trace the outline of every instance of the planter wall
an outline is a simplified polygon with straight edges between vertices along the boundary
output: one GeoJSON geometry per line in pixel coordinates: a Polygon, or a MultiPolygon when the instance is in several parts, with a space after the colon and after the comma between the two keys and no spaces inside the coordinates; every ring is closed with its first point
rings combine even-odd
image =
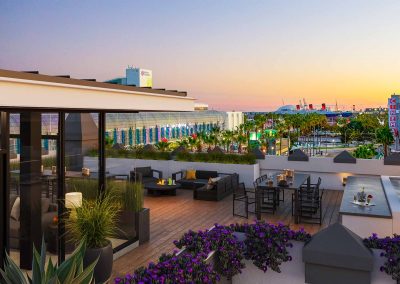
{"type": "Polygon", "coordinates": [[[302,250],[304,243],[292,241],[293,245],[293,248],[288,248],[289,254],[292,256],[293,260],[289,262],[284,263],[280,266],[281,270],[281,273],[279,273],[269,270],[265,273],[257,267],[249,260],[245,260],[246,268],[242,272],[242,273],[233,277],[232,282],[233,284],[245,283],[249,284],[256,283],[267,283],[294,284],[298,283],[304,284],[305,275],[304,268],[304,264],[302,261],[302,250]]]}
{"type": "MultiPolygon", "coordinates": [[[[281,274],[268,269],[266,273],[265,273],[257,267],[249,260],[245,260],[246,267],[242,270],[242,273],[233,277],[231,283],[235,284],[244,284],[242,283],[250,284],[269,283],[292,284],[305,284],[305,266],[302,260],[302,249],[304,245],[304,242],[291,241],[293,244],[293,248],[288,248],[289,253],[293,259],[292,261],[284,263],[280,266],[281,270],[281,274]]],[[[380,257],[381,250],[377,250],[373,249],[374,263],[374,267],[371,274],[371,284],[392,284],[396,282],[390,278],[390,276],[385,273],[380,271],[379,268],[383,265],[385,258],[380,257]]],[[[222,283],[230,283],[227,279],[222,279],[222,283]]],[[[328,278],[326,283],[330,283],[328,278]]]]}
{"type": "MultiPolygon", "coordinates": [[[[175,172],[192,168],[199,170],[206,170],[217,171],[221,173],[238,173],[240,181],[245,183],[246,187],[252,188],[254,180],[260,176],[260,168],[258,163],[253,165],[235,164],[210,163],[198,162],[183,162],[171,160],[146,160],[138,159],[116,158],[106,158],[106,167],[109,172],[113,174],[129,174],[129,172],[134,170],[135,167],[141,167],[150,166],[154,169],[159,170],[163,172],[163,177],[166,178],[171,177],[175,172]]],[[[93,171],[98,171],[98,159],[94,157],[85,157],[84,162],[84,166],[89,168],[93,171]]]]}

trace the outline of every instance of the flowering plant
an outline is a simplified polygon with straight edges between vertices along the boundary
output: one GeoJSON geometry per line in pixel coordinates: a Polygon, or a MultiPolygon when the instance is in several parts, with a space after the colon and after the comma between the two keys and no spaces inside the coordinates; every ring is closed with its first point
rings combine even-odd
{"type": "Polygon", "coordinates": [[[387,259],[384,264],[384,265],[380,267],[380,271],[384,272],[391,275],[392,279],[398,281],[400,280],[400,236],[395,234],[392,238],[388,237],[384,238],[378,238],[377,234],[372,234],[372,236],[366,239],[364,239],[364,243],[367,247],[377,249],[381,249],[385,251],[381,253],[381,257],[386,257],[387,259]]]}
{"type": "Polygon", "coordinates": [[[128,274],[123,278],[116,278],[114,281],[115,284],[152,283],[199,283],[197,284],[206,283],[216,283],[220,279],[217,273],[213,269],[211,265],[207,264],[203,261],[206,255],[200,252],[196,257],[189,253],[184,253],[178,256],[174,254],[163,254],[159,259],[158,263],[149,263],[147,268],[142,267],[136,270],[134,274],[128,274]]]}
{"type": "Polygon", "coordinates": [[[223,226],[216,224],[212,230],[200,231],[196,232],[190,231],[184,234],[180,240],[173,242],[179,248],[185,247],[187,251],[191,252],[192,254],[196,255],[202,252],[208,254],[215,250],[218,264],[216,268],[220,274],[230,279],[235,275],[242,272],[241,271],[245,266],[243,262],[243,256],[242,252],[244,249],[243,243],[238,241],[232,228],[223,226]]]}
{"type": "Polygon", "coordinates": [[[162,138],[159,142],[155,144],[155,147],[161,151],[161,152],[165,152],[168,148],[170,144],[170,143],[167,138],[163,137],[165,138],[162,138]]]}
{"type": "Polygon", "coordinates": [[[245,241],[246,249],[244,253],[245,258],[252,260],[254,265],[255,265],[265,272],[270,268],[274,271],[281,273],[279,266],[284,262],[293,260],[292,259],[287,250],[288,247],[293,247],[292,243],[288,242],[291,240],[306,241],[312,237],[303,230],[297,231],[290,230],[290,228],[282,224],[275,225],[266,223],[262,221],[256,221],[256,224],[231,225],[234,230],[246,233],[246,239],[245,241]]]}
{"type": "Polygon", "coordinates": [[[266,272],[268,268],[280,273],[280,263],[292,260],[286,248],[292,246],[289,240],[308,241],[311,237],[304,230],[294,231],[282,224],[274,225],[263,222],[257,222],[253,224],[233,224],[229,226],[222,226],[217,224],[210,230],[194,232],[190,231],[184,234],[180,240],[173,241],[177,248],[186,249],[180,254],[163,254],[157,263],[151,263],[146,267],[139,268],[133,274],[129,274],[122,278],[115,278],[115,284],[148,283],[215,283],[220,280],[220,276],[224,276],[230,279],[244,268],[243,258],[251,259],[256,266],[266,272]],[[214,251],[216,258],[214,266],[206,262],[207,257],[214,251]],[[237,232],[245,233],[246,241],[239,241],[235,234],[237,232]]]}

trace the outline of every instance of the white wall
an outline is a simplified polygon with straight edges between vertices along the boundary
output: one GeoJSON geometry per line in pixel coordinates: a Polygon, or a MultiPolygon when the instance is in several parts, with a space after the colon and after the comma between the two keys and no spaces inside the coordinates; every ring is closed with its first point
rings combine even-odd
{"type": "MultiPolygon", "coordinates": [[[[344,190],[342,183],[343,177],[354,175],[371,175],[378,176],[382,175],[391,176],[396,176],[400,175],[400,166],[383,165],[383,160],[374,160],[358,159],[356,164],[333,163],[333,158],[328,158],[324,157],[318,158],[311,157],[308,162],[298,162],[288,161],[286,156],[266,156],[266,160],[258,160],[258,164],[254,165],[223,164],[215,163],[183,162],[170,160],[166,161],[160,160],[121,159],[107,158],[107,170],[113,173],[127,174],[136,167],[149,166],[155,169],[163,171],[165,177],[169,177],[175,172],[192,168],[199,170],[215,170],[224,173],[238,173],[241,182],[245,182],[246,187],[252,188],[254,180],[259,177],[260,173],[264,174],[269,172],[280,171],[284,169],[293,169],[298,172],[304,172],[311,173],[312,179],[315,182],[319,176],[322,180],[322,188],[327,189],[344,190]]],[[[85,167],[93,167],[93,171],[98,166],[92,163],[97,162],[96,158],[85,157],[85,167]]]]}
{"type": "MultiPolygon", "coordinates": [[[[191,169],[217,171],[220,173],[239,173],[239,181],[245,183],[246,187],[252,188],[254,180],[259,177],[260,170],[258,164],[252,165],[227,164],[213,163],[189,162],[182,162],[170,160],[151,160],[133,159],[111,158],[106,158],[106,170],[113,174],[128,174],[136,167],[150,166],[154,169],[162,171],[165,178],[171,177],[173,173],[183,170],[191,169]]],[[[84,162],[84,166],[89,168],[93,171],[97,171],[98,165],[98,158],[85,157],[84,162]]]]}
{"type": "Polygon", "coordinates": [[[315,182],[319,176],[322,180],[321,188],[343,190],[342,181],[343,177],[354,175],[373,175],[378,176],[383,175],[392,176],[396,176],[400,175],[400,166],[384,165],[383,160],[369,159],[357,159],[357,164],[335,163],[333,162],[333,158],[325,157],[310,157],[308,162],[288,161],[287,156],[266,156],[265,160],[259,160],[261,174],[265,174],[269,171],[280,171],[283,169],[293,169],[298,172],[304,172],[311,173],[312,179],[315,182]]]}

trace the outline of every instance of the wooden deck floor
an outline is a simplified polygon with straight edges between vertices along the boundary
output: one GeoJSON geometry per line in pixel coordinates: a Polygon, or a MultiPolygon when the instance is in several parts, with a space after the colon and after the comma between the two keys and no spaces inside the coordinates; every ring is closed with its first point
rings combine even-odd
{"type": "MultiPolygon", "coordinates": [[[[113,273],[113,277],[131,273],[138,267],[147,265],[148,261],[155,261],[164,252],[171,252],[174,248],[173,241],[177,239],[190,229],[195,230],[206,229],[211,227],[216,223],[226,225],[233,223],[253,222],[255,216],[250,214],[249,219],[232,216],[232,195],[218,202],[203,201],[193,200],[191,191],[187,190],[177,190],[177,196],[145,197],[145,207],[150,208],[151,222],[151,238],[149,242],[137,248],[128,254],[123,256],[114,262],[113,273]]],[[[291,215],[291,192],[286,192],[285,197],[285,202],[274,215],[270,214],[263,214],[262,219],[272,223],[276,223],[281,222],[289,225],[293,229],[299,229],[302,227],[308,232],[313,234],[333,223],[338,221],[340,205],[343,193],[342,191],[326,190],[323,197],[323,222],[322,226],[314,224],[302,224],[296,225],[291,215]]]]}

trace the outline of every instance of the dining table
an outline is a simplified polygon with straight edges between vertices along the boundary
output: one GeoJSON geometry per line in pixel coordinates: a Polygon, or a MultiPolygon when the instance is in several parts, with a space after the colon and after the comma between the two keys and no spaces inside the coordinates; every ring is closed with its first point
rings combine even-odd
{"type": "Polygon", "coordinates": [[[276,172],[270,175],[270,178],[274,182],[271,186],[268,181],[269,179],[265,179],[260,182],[255,190],[256,202],[255,208],[257,220],[261,220],[262,196],[262,191],[268,189],[272,188],[279,189],[286,189],[294,191],[294,218],[295,224],[299,224],[299,191],[302,186],[307,186],[309,189],[311,185],[311,179],[310,174],[304,173],[294,173],[293,177],[287,177],[287,184],[283,186],[277,183],[277,175],[282,173],[276,172]]]}

